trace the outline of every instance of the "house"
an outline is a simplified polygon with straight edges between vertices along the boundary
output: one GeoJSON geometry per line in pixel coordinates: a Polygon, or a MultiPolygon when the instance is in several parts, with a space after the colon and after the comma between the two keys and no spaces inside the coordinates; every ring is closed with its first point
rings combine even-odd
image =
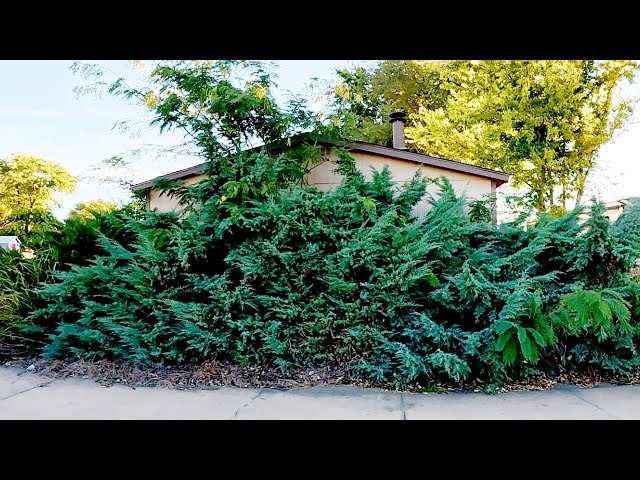
{"type": "Polygon", "coordinates": [[[14,236],[0,236],[0,247],[9,250],[14,250],[19,251],[21,243],[18,237],[14,236]]]}
{"type": "MultiPolygon", "coordinates": [[[[457,194],[463,194],[469,199],[483,200],[495,194],[495,189],[509,180],[509,174],[442,158],[406,151],[404,140],[404,125],[407,117],[403,112],[392,113],[390,120],[393,126],[393,148],[360,141],[351,142],[348,146],[357,166],[369,180],[372,176],[372,168],[379,170],[388,165],[394,182],[400,184],[411,179],[419,169],[425,177],[434,178],[444,176],[450,181],[457,194]]],[[[322,190],[327,190],[338,185],[343,177],[334,172],[336,155],[332,150],[337,144],[319,141],[325,149],[325,156],[328,160],[312,168],[305,178],[308,184],[322,190]]],[[[145,191],[146,204],[148,209],[164,212],[180,209],[178,199],[164,195],[152,187],[154,179],[137,184],[131,188],[135,191],[145,191]]],[[[167,174],[160,177],[169,180],[180,180],[187,185],[195,184],[204,178],[203,171],[205,164],[201,164],[167,174]]],[[[423,215],[430,208],[426,197],[413,209],[416,215],[423,215]]],[[[437,191],[436,185],[430,185],[428,191],[432,193],[437,191]]]]}
{"type": "Polygon", "coordinates": [[[606,208],[605,217],[609,219],[612,222],[616,221],[620,216],[623,212],[626,205],[633,201],[637,201],[640,197],[627,197],[621,199],[605,203],[606,208]]]}
{"type": "MultiPolygon", "coordinates": [[[[605,203],[606,210],[603,214],[609,221],[614,222],[621,216],[624,210],[625,206],[631,202],[640,200],[640,197],[635,196],[631,196],[616,200],[605,203]]],[[[587,220],[590,209],[589,208],[585,208],[584,212],[580,214],[579,218],[583,221],[587,220]]]]}

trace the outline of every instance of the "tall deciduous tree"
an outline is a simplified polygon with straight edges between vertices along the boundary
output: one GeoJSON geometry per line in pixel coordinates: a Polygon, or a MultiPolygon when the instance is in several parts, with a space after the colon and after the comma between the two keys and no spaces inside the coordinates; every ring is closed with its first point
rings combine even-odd
{"type": "Polygon", "coordinates": [[[60,204],[55,194],[66,193],[72,193],[75,189],[77,180],[59,164],[33,156],[22,154],[16,154],[0,162],[0,231],[21,236],[28,238],[36,223],[50,216],[50,207],[60,204]]]}
{"type": "Polygon", "coordinates": [[[447,93],[441,82],[441,71],[446,62],[440,61],[421,62],[417,61],[391,60],[378,63],[374,68],[358,65],[350,69],[336,71],[340,80],[330,92],[334,109],[333,115],[339,119],[345,133],[366,141],[392,146],[392,129],[388,121],[390,112],[403,111],[416,114],[420,105],[433,109],[443,107],[447,93]]]}
{"type": "Polygon", "coordinates": [[[632,110],[633,100],[620,96],[620,88],[624,80],[633,80],[640,65],[635,61],[474,61],[431,61],[382,62],[376,70],[362,73],[355,83],[350,76],[353,72],[341,72],[343,81],[336,89],[337,114],[342,116],[355,134],[370,139],[385,129],[386,110],[403,109],[409,113],[407,136],[408,144],[417,151],[505,171],[513,175],[511,183],[516,187],[527,186],[532,204],[542,211],[565,205],[568,199],[580,204],[588,174],[593,168],[599,147],[611,139],[614,133],[624,125],[632,110]],[[367,103],[376,106],[367,116],[368,120],[358,119],[358,104],[367,103]]]}

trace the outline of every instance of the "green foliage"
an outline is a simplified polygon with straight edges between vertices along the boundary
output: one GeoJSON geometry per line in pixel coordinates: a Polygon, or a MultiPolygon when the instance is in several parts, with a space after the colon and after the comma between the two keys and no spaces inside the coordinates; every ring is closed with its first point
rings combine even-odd
{"type": "Polygon", "coordinates": [[[620,96],[620,86],[636,77],[640,64],[635,61],[552,60],[524,60],[382,61],[369,71],[357,66],[351,70],[338,72],[341,79],[334,92],[334,115],[347,126],[351,136],[371,141],[391,143],[388,113],[401,109],[409,114],[406,136],[409,147],[421,152],[505,171],[512,174],[510,182],[515,187],[525,187],[529,192],[528,199],[540,212],[564,208],[567,199],[581,202],[587,176],[593,167],[598,151],[629,119],[634,100],[620,96]]]}
{"type": "Polygon", "coordinates": [[[0,249],[0,343],[7,343],[16,346],[26,347],[32,344],[32,339],[26,337],[21,328],[25,319],[33,310],[42,305],[35,291],[36,287],[42,282],[53,280],[52,273],[55,267],[55,252],[50,249],[44,249],[32,258],[23,258],[18,251],[0,249]]]}
{"type": "Polygon", "coordinates": [[[495,204],[495,197],[487,200],[474,200],[469,202],[469,217],[472,222],[485,223],[490,223],[493,217],[493,213],[496,207],[495,204]]]}
{"type": "Polygon", "coordinates": [[[621,268],[626,271],[636,266],[636,262],[640,255],[639,245],[634,240],[640,236],[640,199],[636,198],[632,198],[624,208],[622,215],[611,226],[611,234],[615,239],[614,243],[615,255],[621,259],[621,268]]]}
{"type": "MultiPolygon", "coordinates": [[[[481,380],[492,385],[540,372],[596,364],[617,373],[629,373],[640,362],[636,347],[640,309],[640,286],[625,273],[637,259],[640,232],[628,217],[612,225],[600,215],[603,206],[592,207],[587,222],[581,223],[581,208],[561,216],[541,215],[533,225],[524,226],[517,222],[495,226],[481,220],[480,210],[457,196],[447,179],[438,179],[439,191],[430,198],[430,210],[418,219],[409,213],[426,192],[426,181],[418,175],[405,185],[395,186],[387,169],[375,172],[367,181],[347,151],[338,148],[336,169],[345,177],[339,186],[327,192],[298,183],[304,171],[326,154],[308,136],[304,142],[286,142],[242,151],[242,129],[268,141],[302,125],[305,115],[287,116],[268,100],[268,80],[239,87],[228,83],[228,70],[234,63],[212,63],[156,69],[156,81],[168,87],[147,98],[163,128],[186,128],[207,161],[208,178],[188,189],[172,183],[163,186],[181,197],[186,208],[179,215],[147,213],[136,218],[108,214],[96,233],[93,254],[82,254],[39,291],[43,304],[30,316],[32,334],[47,342],[44,353],[52,357],[122,359],[138,365],[184,364],[222,358],[243,365],[270,364],[285,370],[299,366],[349,365],[355,375],[400,387],[481,380]]],[[[71,232],[81,231],[80,225],[68,224],[71,232]]],[[[120,83],[113,90],[122,94],[120,83]]]]}
{"type": "Polygon", "coordinates": [[[502,360],[507,365],[513,365],[519,356],[526,362],[536,363],[540,355],[540,349],[554,343],[555,335],[547,315],[542,314],[542,303],[540,292],[530,293],[519,289],[510,298],[494,326],[495,330],[498,335],[496,349],[502,353],[502,360]]]}
{"type": "MultiPolygon", "coordinates": [[[[99,237],[106,236],[126,244],[136,239],[129,222],[135,219],[143,226],[155,221],[155,216],[140,210],[139,202],[134,202],[108,214],[96,213],[90,216],[72,216],[64,222],[50,221],[46,230],[41,228],[30,239],[32,258],[26,257],[17,252],[0,249],[0,343],[9,343],[15,346],[32,347],[34,341],[42,341],[39,336],[29,336],[23,331],[29,324],[27,318],[32,311],[43,305],[36,292],[42,282],[53,281],[55,273],[68,270],[73,265],[78,266],[87,265],[96,255],[108,253],[99,246],[99,237]]],[[[160,216],[164,222],[175,222],[175,215],[160,216]]]]}
{"type": "Polygon", "coordinates": [[[343,124],[344,134],[369,142],[392,146],[392,130],[389,120],[389,113],[403,111],[410,114],[417,113],[418,107],[422,105],[434,109],[443,107],[448,93],[441,80],[441,70],[447,62],[437,61],[423,62],[415,61],[390,60],[379,62],[372,68],[364,68],[358,65],[351,69],[337,71],[340,80],[330,93],[333,100],[333,116],[343,124]]]}
{"type": "Polygon", "coordinates": [[[49,211],[51,206],[58,204],[54,194],[63,193],[71,193],[75,190],[76,178],[72,176],[62,167],[56,163],[35,157],[22,154],[17,154],[5,160],[0,160],[0,234],[19,236],[25,245],[34,234],[46,231],[53,218],[49,211]]]}
{"type": "MultiPolygon", "coordinates": [[[[408,191],[418,200],[426,184],[418,177],[403,190],[395,192],[386,172],[377,172],[368,183],[356,170],[337,189],[326,192],[296,185],[238,205],[232,202],[204,203],[179,222],[154,213],[144,222],[129,222],[134,239],[125,244],[100,236],[101,254],[84,266],[74,266],[41,292],[47,306],[34,313],[35,331],[50,335],[45,354],[58,357],[120,358],[143,366],[226,359],[245,365],[269,363],[283,368],[348,363],[357,375],[402,387],[448,381],[459,383],[478,378],[494,383],[563,365],[554,362],[559,350],[584,352],[606,356],[608,367],[619,373],[628,371],[632,356],[615,368],[620,348],[636,347],[632,336],[637,316],[630,314],[640,295],[621,275],[603,285],[602,273],[620,261],[588,246],[602,233],[612,232],[597,220],[580,225],[577,211],[561,218],[544,217],[527,229],[507,225],[495,226],[471,221],[463,199],[457,198],[446,180],[441,181],[441,192],[432,201],[432,209],[422,218],[409,217],[408,191]],[[573,265],[586,254],[592,257],[579,270],[573,265]]],[[[573,362],[579,366],[585,357],[573,354],[573,362]]],[[[346,157],[340,168],[350,171],[346,157]]]]}
{"type": "Polygon", "coordinates": [[[624,299],[620,293],[610,289],[603,289],[599,291],[580,290],[564,295],[561,299],[559,308],[555,315],[555,320],[566,333],[577,335],[583,330],[594,334],[601,341],[607,339],[617,331],[628,334],[631,330],[629,304],[624,299]]]}
{"type": "Polygon", "coordinates": [[[105,201],[100,199],[92,200],[78,203],[70,212],[68,216],[70,218],[95,218],[96,214],[107,213],[114,211],[118,208],[114,203],[105,201]]]}

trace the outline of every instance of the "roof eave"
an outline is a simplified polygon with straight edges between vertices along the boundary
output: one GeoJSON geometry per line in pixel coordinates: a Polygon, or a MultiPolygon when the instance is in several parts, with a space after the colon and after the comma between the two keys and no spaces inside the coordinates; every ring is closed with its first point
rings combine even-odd
{"type": "Polygon", "coordinates": [[[152,179],[130,186],[133,192],[147,189],[152,187],[156,180],[163,178],[167,180],[175,180],[189,177],[199,175],[203,171],[205,163],[201,163],[191,167],[173,172],[165,175],[161,175],[152,179]]]}
{"type": "Polygon", "coordinates": [[[351,144],[353,149],[377,154],[383,156],[410,161],[416,163],[427,165],[460,172],[491,179],[496,182],[497,187],[507,182],[510,178],[509,174],[486,168],[467,164],[447,159],[406,151],[369,143],[356,141],[351,144]]]}
{"type": "MultiPolygon", "coordinates": [[[[510,174],[451,160],[392,148],[360,141],[346,142],[342,145],[322,139],[315,139],[316,143],[335,146],[343,146],[353,150],[362,151],[388,157],[460,172],[489,179],[495,182],[497,187],[509,181],[510,174]]],[[[157,179],[161,178],[172,180],[198,175],[203,171],[205,162],[182,170],[159,176],[147,181],[136,184],[131,187],[134,192],[151,188],[157,179]]],[[[306,139],[305,135],[297,135],[293,143],[298,143],[306,139]]]]}

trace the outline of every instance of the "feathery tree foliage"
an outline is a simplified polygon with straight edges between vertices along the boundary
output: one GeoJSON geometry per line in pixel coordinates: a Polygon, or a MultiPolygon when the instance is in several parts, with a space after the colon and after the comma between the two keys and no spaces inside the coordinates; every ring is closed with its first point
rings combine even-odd
{"type": "Polygon", "coordinates": [[[505,171],[512,175],[511,184],[516,187],[524,186],[528,189],[530,202],[540,211],[566,209],[567,201],[581,202],[587,176],[592,169],[598,151],[628,120],[634,100],[619,95],[622,83],[635,79],[640,65],[637,61],[594,61],[588,60],[554,61],[479,61],[385,61],[369,71],[360,67],[340,72],[341,82],[335,87],[334,100],[335,114],[350,130],[352,134],[365,140],[390,143],[392,137],[387,115],[392,111],[403,110],[410,114],[406,134],[409,147],[421,152],[505,171]]]}
{"type": "Polygon", "coordinates": [[[84,266],[75,266],[42,292],[47,305],[34,314],[35,330],[50,335],[45,354],[60,357],[123,359],[138,365],[158,365],[224,359],[243,364],[274,364],[284,368],[349,363],[355,375],[398,386],[479,379],[494,383],[569,366],[603,368],[618,373],[629,373],[637,366],[638,299],[640,287],[625,274],[638,256],[638,236],[632,249],[621,248],[613,226],[596,213],[586,224],[579,224],[578,211],[560,218],[544,217],[529,229],[507,224],[496,227],[471,221],[462,202],[443,179],[441,194],[423,218],[409,217],[410,208],[424,191],[424,183],[417,177],[407,189],[395,193],[384,170],[367,183],[355,169],[347,166],[347,179],[334,191],[320,192],[308,187],[292,186],[241,206],[230,203],[221,216],[219,203],[200,207],[180,221],[174,215],[150,213],[146,221],[131,224],[136,238],[128,243],[100,237],[101,254],[84,266]]]}

